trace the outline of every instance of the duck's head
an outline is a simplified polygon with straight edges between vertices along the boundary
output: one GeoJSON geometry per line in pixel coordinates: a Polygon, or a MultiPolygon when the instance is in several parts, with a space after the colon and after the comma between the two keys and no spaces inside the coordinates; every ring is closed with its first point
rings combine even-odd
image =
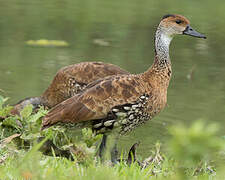
{"type": "Polygon", "coordinates": [[[194,30],[190,25],[190,21],[185,17],[181,15],[173,14],[169,14],[164,16],[163,17],[159,25],[160,28],[163,32],[164,33],[169,36],[172,37],[177,34],[180,34],[192,36],[200,38],[206,38],[206,36],[194,30]]]}

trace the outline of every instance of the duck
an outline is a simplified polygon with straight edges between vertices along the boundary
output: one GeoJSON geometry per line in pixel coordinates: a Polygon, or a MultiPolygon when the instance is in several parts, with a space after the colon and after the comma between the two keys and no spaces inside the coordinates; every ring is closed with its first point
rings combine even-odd
{"type": "Polygon", "coordinates": [[[165,107],[167,103],[167,91],[172,73],[171,60],[169,54],[169,49],[172,39],[177,35],[185,35],[200,38],[206,38],[206,36],[194,30],[190,25],[190,21],[184,16],[177,14],[167,14],[161,18],[160,22],[156,30],[154,43],[155,49],[155,54],[153,63],[145,72],[138,74],[121,74],[100,79],[88,85],[89,87],[84,91],[60,103],[49,111],[42,121],[42,126],[41,131],[54,125],[69,125],[77,128],[90,127],[95,134],[101,134],[105,135],[100,148],[105,149],[106,150],[104,154],[112,154],[114,148],[120,136],[127,133],[150,120],[160,113],[165,107]]]}
{"type": "Polygon", "coordinates": [[[118,66],[108,63],[101,62],[97,62],[83,62],[63,67],[59,69],[49,86],[42,94],[41,96],[37,97],[32,97],[26,98],[13,105],[13,109],[11,111],[11,115],[19,115],[22,109],[29,104],[33,104],[33,110],[36,111],[40,106],[44,106],[47,109],[49,109],[60,103],[70,97],[84,90],[88,84],[98,79],[103,78],[109,76],[121,74],[128,74],[130,73],[123,69],[118,66]]]}

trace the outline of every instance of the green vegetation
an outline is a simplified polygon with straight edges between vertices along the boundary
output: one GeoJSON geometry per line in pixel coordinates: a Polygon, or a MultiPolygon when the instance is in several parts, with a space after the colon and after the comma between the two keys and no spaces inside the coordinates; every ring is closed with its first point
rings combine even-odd
{"type": "MultiPolygon", "coordinates": [[[[224,162],[223,137],[225,128],[224,113],[224,83],[225,79],[224,62],[224,37],[225,1],[200,0],[180,1],[151,0],[147,1],[131,0],[120,1],[88,0],[84,1],[74,0],[57,1],[53,0],[41,1],[13,0],[9,1],[1,1],[0,11],[1,19],[0,24],[1,28],[0,33],[1,37],[0,46],[1,57],[0,64],[0,93],[10,97],[11,104],[27,96],[33,96],[40,95],[48,86],[58,69],[64,66],[84,61],[102,61],[115,64],[133,73],[139,73],[145,71],[152,62],[154,55],[154,33],[161,17],[168,13],[175,13],[182,14],[189,18],[192,26],[207,35],[208,40],[202,41],[188,37],[176,37],[172,43],[170,53],[173,66],[173,77],[168,94],[168,106],[163,113],[155,118],[146,126],[138,129],[125,140],[122,145],[127,146],[135,139],[140,139],[146,151],[137,156],[140,160],[142,154],[151,156],[153,162],[148,165],[146,169],[142,169],[135,164],[130,167],[123,164],[111,167],[95,162],[94,155],[96,149],[95,142],[101,137],[93,137],[89,129],[84,129],[78,144],[76,136],[82,133],[69,132],[57,127],[52,128],[40,134],[40,118],[46,113],[43,108],[36,114],[29,114],[29,107],[27,107],[27,116],[16,117],[10,116],[5,119],[10,110],[9,106],[1,107],[7,99],[0,97],[0,179],[60,179],[98,179],[147,179],[151,177],[161,179],[178,179],[182,176],[192,179],[222,179],[225,171],[224,162]],[[36,140],[41,136],[53,141],[60,149],[68,150],[76,142],[76,147],[82,149],[85,155],[81,156],[76,155],[74,162],[64,158],[42,155],[53,152],[37,151],[39,144],[36,140]],[[35,48],[24,43],[30,40],[41,40],[39,39],[56,40],[62,40],[70,44],[65,48],[42,48],[35,48]],[[168,139],[167,126],[171,124],[176,124],[181,121],[186,125],[191,123],[200,118],[208,124],[198,121],[189,128],[181,124],[170,129],[170,136],[168,139]],[[159,150],[159,145],[151,155],[149,151],[156,140],[163,142],[163,150],[159,150]],[[220,127],[218,133],[216,125],[208,125],[209,122],[216,122],[220,127]]],[[[55,156],[62,152],[54,149],[55,156]]],[[[48,44],[48,42],[39,41],[40,44],[48,44]]]]}
{"type": "Polygon", "coordinates": [[[8,103],[12,104],[28,96],[40,96],[51,82],[56,73],[61,67],[86,61],[101,61],[117,65],[132,73],[140,73],[146,71],[154,59],[154,34],[157,26],[162,16],[169,13],[177,13],[186,16],[191,22],[191,26],[207,36],[207,41],[184,36],[177,36],[173,41],[170,48],[170,52],[173,74],[168,92],[168,105],[162,113],[146,125],[129,134],[129,138],[125,137],[121,140],[123,146],[130,146],[141,138],[141,143],[139,149],[145,158],[149,154],[144,149],[150,150],[155,142],[160,141],[164,145],[167,140],[168,134],[167,127],[180,121],[189,126],[197,119],[203,119],[207,122],[217,122],[220,126],[219,134],[223,135],[225,130],[224,111],[224,87],[225,75],[224,46],[225,38],[224,33],[225,1],[199,0],[181,1],[149,0],[145,1],[135,0],[114,1],[96,0],[68,0],[56,2],[55,0],[41,1],[13,0],[7,1],[1,0],[0,13],[3,20],[0,21],[0,60],[0,93],[10,97],[8,103]],[[66,48],[51,47],[38,48],[24,44],[29,40],[41,40],[39,39],[54,40],[62,40],[70,44],[66,48]]]}
{"type": "Polygon", "coordinates": [[[30,40],[26,41],[26,44],[30,46],[34,46],[45,47],[66,47],[70,45],[65,41],[59,40],[51,40],[41,39],[39,40],[30,40]]]}
{"type": "MultiPolygon", "coordinates": [[[[102,163],[95,158],[96,148],[96,143],[102,136],[93,136],[89,129],[82,129],[83,136],[78,144],[72,130],[67,130],[57,127],[50,128],[40,133],[41,118],[48,112],[42,108],[36,113],[32,113],[32,106],[25,107],[20,116],[13,116],[9,115],[11,107],[3,104],[8,100],[0,96],[0,179],[94,179],[191,179],[223,179],[225,169],[224,158],[225,140],[215,135],[219,128],[215,124],[207,125],[200,121],[195,122],[192,126],[188,128],[182,125],[175,126],[170,128],[171,137],[166,152],[162,153],[159,142],[147,159],[143,160],[139,166],[138,162],[127,165],[125,160],[113,166],[107,162],[102,163]],[[52,146],[51,150],[47,152],[45,145],[48,142],[53,142],[57,146],[52,146]],[[69,152],[70,156],[66,156],[69,152]]],[[[121,159],[126,159],[126,154],[121,154],[121,159]]]]}

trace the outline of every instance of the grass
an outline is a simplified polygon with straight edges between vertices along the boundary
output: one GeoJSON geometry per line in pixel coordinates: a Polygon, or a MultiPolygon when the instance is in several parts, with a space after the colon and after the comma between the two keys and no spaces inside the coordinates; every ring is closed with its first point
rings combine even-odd
{"type": "MultiPolygon", "coordinates": [[[[97,147],[95,143],[100,140],[101,136],[93,136],[91,130],[87,129],[83,129],[82,134],[82,139],[79,143],[75,143],[73,131],[66,130],[58,127],[50,128],[44,132],[40,132],[41,118],[48,112],[42,108],[36,113],[32,113],[32,107],[28,106],[22,111],[20,116],[13,116],[9,115],[11,107],[6,104],[7,99],[0,96],[0,179],[61,179],[100,179],[157,179],[198,179],[202,180],[215,179],[225,179],[225,165],[224,161],[225,153],[225,138],[217,136],[218,127],[215,123],[206,125],[203,121],[198,121],[188,128],[183,125],[178,125],[170,128],[171,138],[167,145],[168,149],[167,152],[161,153],[160,146],[158,142],[148,158],[142,161],[140,166],[137,162],[128,165],[124,160],[114,166],[108,162],[101,163],[95,156],[97,147]],[[46,148],[50,148],[44,146],[48,141],[54,142],[55,146],[46,153],[46,148]],[[66,151],[72,156],[69,158],[62,157],[66,151]],[[61,150],[64,153],[60,154],[61,150]]],[[[121,154],[121,160],[127,155],[121,154]]]]}

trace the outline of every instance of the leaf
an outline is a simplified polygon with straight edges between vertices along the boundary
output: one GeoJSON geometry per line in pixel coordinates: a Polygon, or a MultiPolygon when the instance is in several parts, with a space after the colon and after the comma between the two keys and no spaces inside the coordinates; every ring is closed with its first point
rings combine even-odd
{"type": "Polygon", "coordinates": [[[30,40],[26,41],[26,44],[32,46],[48,47],[65,47],[69,46],[69,43],[65,42],[67,41],[57,40],[53,40],[41,39],[39,40],[30,40]]]}
{"type": "Polygon", "coordinates": [[[97,135],[93,135],[92,130],[89,128],[83,128],[82,131],[82,136],[83,134],[82,139],[84,140],[88,147],[90,147],[95,143],[102,138],[102,135],[101,134],[97,135]]]}
{"type": "Polygon", "coordinates": [[[13,107],[12,106],[8,106],[7,104],[7,106],[1,109],[0,110],[0,118],[5,118],[6,116],[10,114],[10,112],[13,107]]]}
{"type": "Polygon", "coordinates": [[[43,107],[41,107],[38,111],[38,112],[34,114],[31,116],[30,115],[29,122],[33,123],[40,119],[42,117],[46,115],[48,111],[46,109],[45,111],[43,107]]]}
{"type": "Polygon", "coordinates": [[[24,107],[24,108],[20,113],[21,117],[24,119],[28,118],[31,114],[33,110],[33,106],[30,104],[24,107]]]}
{"type": "Polygon", "coordinates": [[[5,119],[4,119],[2,123],[2,125],[9,126],[14,128],[18,130],[21,130],[21,128],[19,124],[18,122],[17,124],[18,119],[17,121],[17,117],[9,117],[5,119]]]}
{"type": "Polygon", "coordinates": [[[184,165],[190,166],[194,166],[196,165],[201,161],[205,159],[206,160],[215,159],[216,157],[216,152],[223,150],[224,146],[224,141],[216,135],[218,132],[218,126],[214,124],[207,124],[205,123],[201,120],[194,122],[190,127],[186,127],[183,125],[175,126],[170,129],[171,138],[169,146],[172,153],[176,159],[184,165]]]}
{"type": "Polygon", "coordinates": [[[4,97],[0,95],[0,109],[4,108],[3,107],[3,104],[10,98],[4,98],[4,97]]]}

